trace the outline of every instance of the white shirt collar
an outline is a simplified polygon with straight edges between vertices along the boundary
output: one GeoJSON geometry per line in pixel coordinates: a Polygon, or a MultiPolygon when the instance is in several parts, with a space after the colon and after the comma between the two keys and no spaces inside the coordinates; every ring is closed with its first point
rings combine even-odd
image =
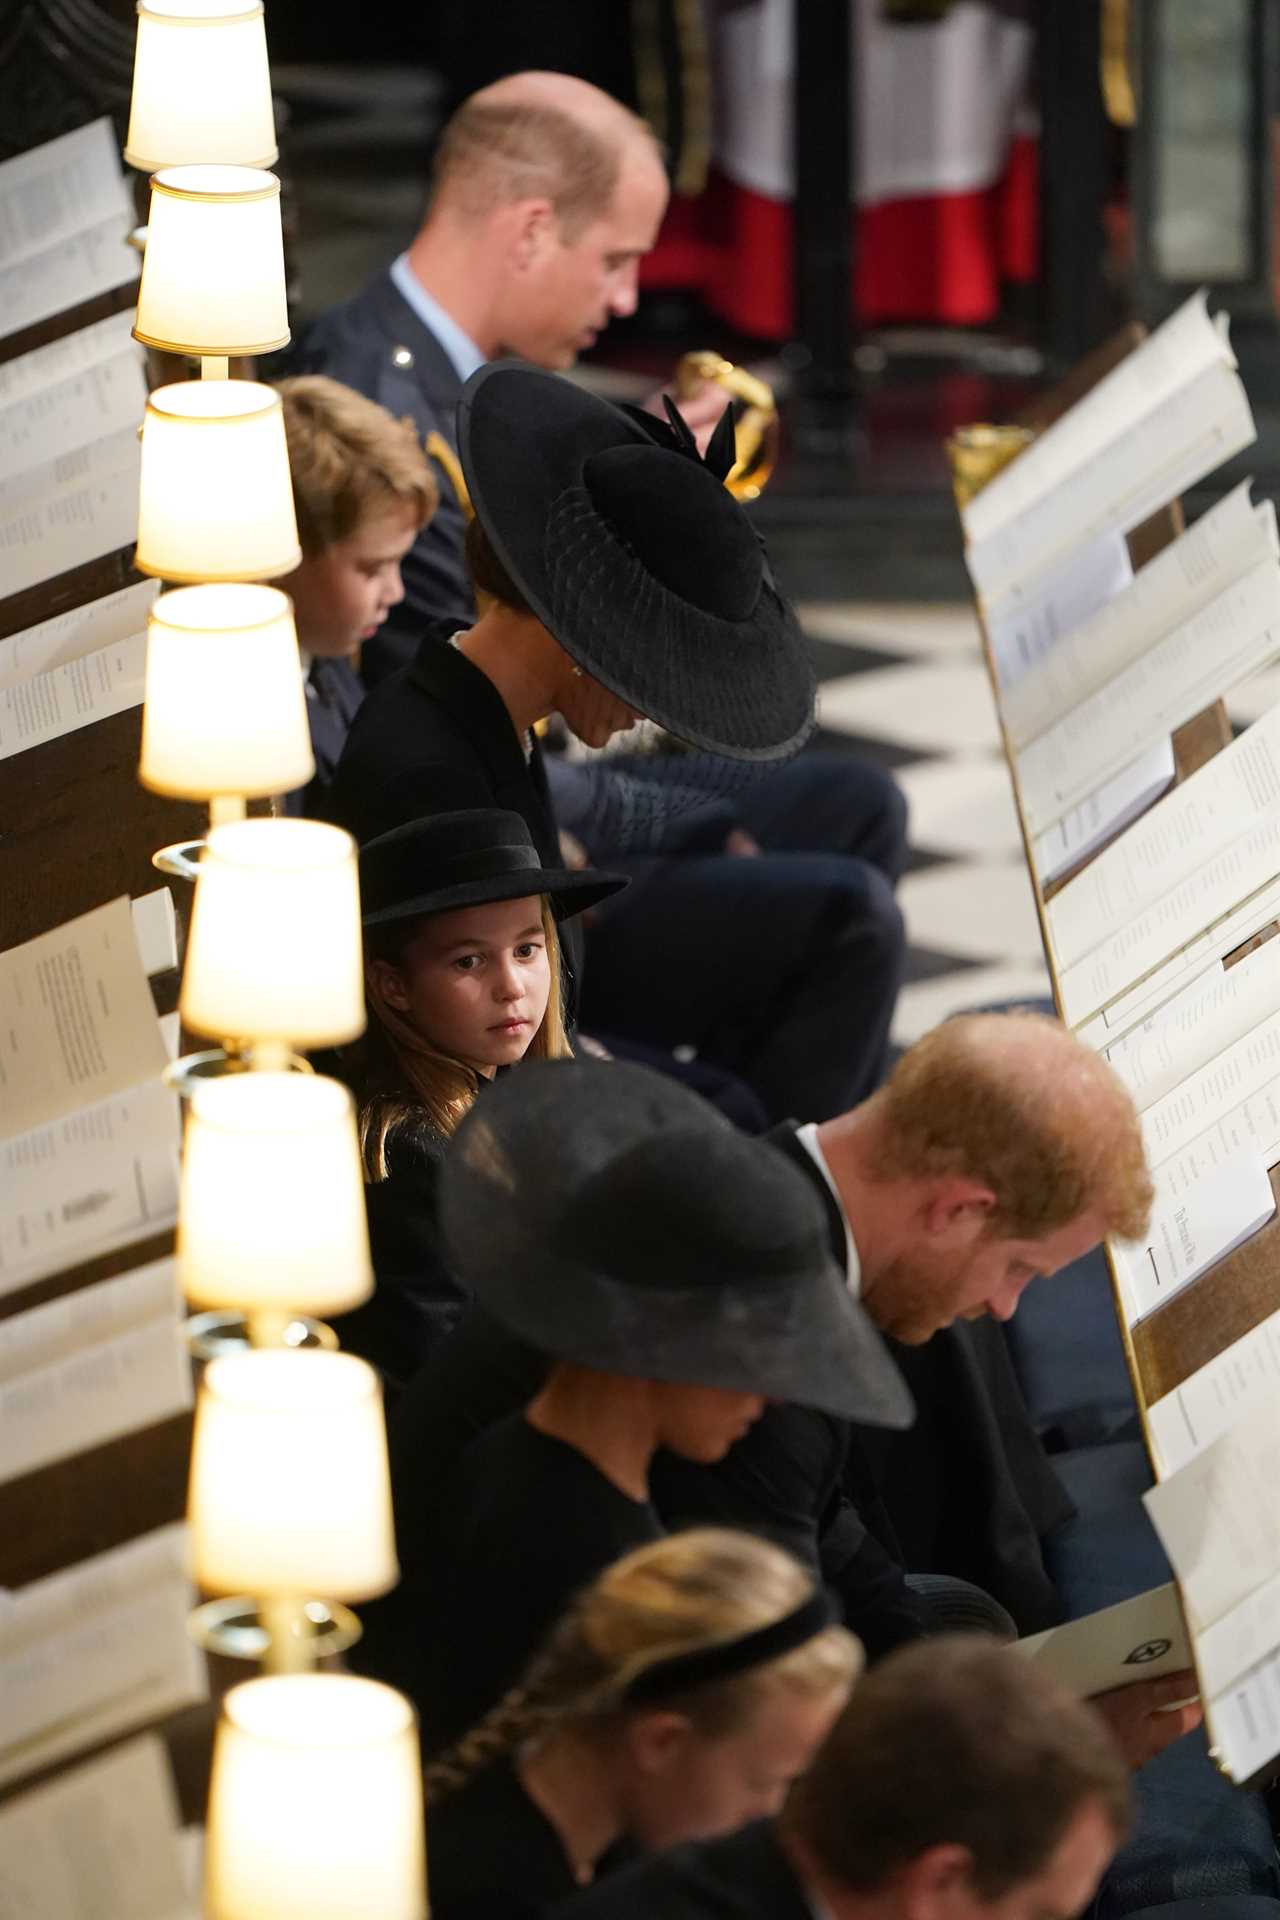
{"type": "Polygon", "coordinates": [[[813,1159],[836,1202],[845,1231],[846,1249],[846,1271],[849,1290],[856,1299],[860,1291],[860,1261],[850,1225],[844,1210],[839,1192],[818,1140],[818,1123],[811,1123],[797,1129],[795,1139],[813,1159]]]}
{"type": "Polygon", "coordinates": [[[406,251],[391,264],[390,275],[395,286],[447,355],[461,381],[465,382],[488,358],[464,330],[427,291],[412,271],[406,251]]]}

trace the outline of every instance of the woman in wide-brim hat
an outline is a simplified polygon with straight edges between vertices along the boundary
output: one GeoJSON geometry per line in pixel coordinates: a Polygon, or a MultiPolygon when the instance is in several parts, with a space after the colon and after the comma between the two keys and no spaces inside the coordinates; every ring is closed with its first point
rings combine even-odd
{"type": "Polygon", "coordinates": [[[626,886],[619,876],[542,864],[522,816],[495,809],[474,809],[411,822],[371,841],[359,853],[368,1025],[362,1041],[344,1057],[344,1070],[355,1091],[377,1287],[372,1301],[342,1323],[343,1342],[376,1362],[394,1385],[416,1369],[465,1301],[440,1252],[436,1215],[436,1173],[445,1144],[464,1114],[495,1077],[525,1060],[568,1056],[557,926],[626,886]]]}
{"type": "MultiPolygon", "coordinates": [[[[910,1423],[911,1401],[885,1346],[832,1260],[826,1214],[811,1183],[775,1148],[741,1134],[699,1097],[646,1068],[609,1062],[534,1062],[495,1086],[464,1120],[443,1161],[440,1214],[451,1263],[479,1309],[550,1364],[520,1409],[483,1425],[494,1390],[480,1321],[457,1333],[424,1376],[437,1398],[463,1404],[482,1432],[442,1464],[413,1445],[412,1422],[392,1421],[392,1469],[402,1585],[366,1622],[362,1667],[414,1697],[430,1747],[453,1742],[509,1689],[571,1596],[619,1555],[664,1531],[649,1495],[649,1468],[660,1449],[703,1465],[719,1461],[776,1399],[892,1427],[910,1423]]],[[[498,1370],[516,1358],[506,1346],[498,1370]]]]}

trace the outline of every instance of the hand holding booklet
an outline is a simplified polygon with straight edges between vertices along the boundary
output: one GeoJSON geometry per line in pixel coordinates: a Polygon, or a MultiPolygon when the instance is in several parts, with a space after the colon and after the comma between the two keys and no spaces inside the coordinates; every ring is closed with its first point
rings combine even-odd
{"type": "Polygon", "coordinates": [[[1191,1649],[1176,1588],[1171,1582],[1097,1612],[1014,1642],[1013,1651],[1045,1668],[1075,1695],[1083,1698],[1182,1671],[1191,1665],[1191,1649]]]}

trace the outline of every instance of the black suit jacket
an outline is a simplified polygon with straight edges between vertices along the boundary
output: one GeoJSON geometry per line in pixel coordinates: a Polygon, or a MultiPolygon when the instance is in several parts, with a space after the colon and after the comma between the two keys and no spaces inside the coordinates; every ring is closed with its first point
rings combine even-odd
{"type": "MultiPolygon", "coordinates": [[[[388,271],[383,271],[350,299],[320,316],[290,353],[283,369],[290,373],[323,373],[354,388],[388,409],[396,418],[411,417],[423,441],[434,430],[456,451],[456,410],[462,382],[444,349],[396,288],[388,271]]],[[[450,631],[470,625],[475,615],[473,591],[464,556],[465,514],[443,469],[431,463],[440,491],[439,506],[401,565],[406,599],[392,611],[377,637],[363,648],[361,666],[366,683],[372,686],[409,661],[428,621],[450,620],[450,631]]]]}
{"type": "Polygon", "coordinates": [[[761,1822],[722,1839],[678,1846],[609,1875],[561,1909],[572,1920],[693,1920],[813,1920],[814,1912],[769,1823],[761,1822]]]}
{"type": "Polygon", "coordinates": [[[316,771],[308,786],[285,796],[285,810],[288,814],[326,817],[329,789],[351,725],[363,701],[366,689],[355,669],[348,660],[317,658],[311,662],[306,683],[307,716],[316,771]]]}

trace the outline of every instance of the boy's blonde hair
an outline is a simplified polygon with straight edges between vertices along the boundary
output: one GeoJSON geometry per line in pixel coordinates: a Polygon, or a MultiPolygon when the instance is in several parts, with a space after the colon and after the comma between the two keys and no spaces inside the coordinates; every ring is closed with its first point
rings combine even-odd
{"type": "Polygon", "coordinates": [[[398,503],[413,510],[421,527],[427,523],[438,504],[438,491],[411,419],[396,420],[386,409],[344,385],[323,375],[304,375],[277,382],[282,401],[300,543],[307,559],[354,534],[366,519],[398,503]]]}

